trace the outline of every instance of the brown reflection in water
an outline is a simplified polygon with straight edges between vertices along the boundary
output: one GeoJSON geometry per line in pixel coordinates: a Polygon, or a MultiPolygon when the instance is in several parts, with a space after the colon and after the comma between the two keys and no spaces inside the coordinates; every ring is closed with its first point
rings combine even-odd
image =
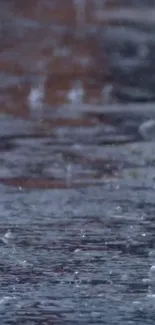
{"type": "MultiPolygon", "coordinates": [[[[73,5],[73,0],[53,0],[49,1],[33,0],[22,1],[18,0],[11,0],[0,4],[0,8],[3,21],[3,25],[2,32],[0,36],[0,73],[5,74],[8,79],[8,84],[4,87],[0,87],[0,113],[12,114],[27,119],[31,118],[30,111],[28,104],[28,96],[32,87],[36,86],[37,80],[43,76],[46,76],[45,87],[44,105],[53,110],[58,106],[68,102],[68,92],[73,88],[76,81],[80,81],[84,91],[84,96],[83,101],[87,103],[100,103],[104,102],[104,96],[103,89],[104,85],[112,83],[112,79],[108,64],[108,59],[103,46],[99,46],[100,41],[97,28],[100,24],[94,17],[95,1],[87,0],[85,20],[85,24],[79,31],[77,25],[75,8],[73,5]],[[10,83],[11,77],[17,77],[16,83],[10,83]],[[91,32],[92,28],[96,28],[96,32],[91,32]],[[39,63],[44,63],[41,68],[39,63]],[[28,25],[24,28],[24,23],[28,25]]],[[[28,178],[24,177],[5,179],[1,178],[0,182],[4,183],[8,185],[26,188],[60,188],[89,186],[92,180],[93,185],[108,179],[116,177],[116,167],[106,167],[108,162],[78,156],[77,163],[90,168],[90,173],[85,174],[85,180],[80,179],[77,181],[74,180],[68,185],[65,180],[34,178],[28,178]]],[[[87,116],[80,116],[74,119],[68,118],[44,118],[40,124],[34,123],[34,135],[45,135],[47,130],[65,126],[78,127],[91,126],[99,122],[93,118],[87,116]]],[[[105,7],[110,8],[119,4],[118,0],[108,0],[105,7]]],[[[115,100],[112,96],[111,101],[115,100]]]]}
{"type": "MultiPolygon", "coordinates": [[[[14,10],[18,13],[20,13],[27,18],[36,19],[40,21],[45,22],[53,20],[60,24],[62,23],[69,24],[75,27],[76,23],[76,9],[74,4],[74,0],[64,0],[66,1],[58,0],[30,0],[24,1],[16,0],[12,0],[11,3],[13,3],[14,10]]],[[[119,6],[121,0],[110,0],[102,1],[90,0],[86,0],[85,11],[85,17],[86,23],[91,21],[97,2],[100,6],[104,1],[104,9],[111,9],[119,6]]]]}
{"type": "MultiPolygon", "coordinates": [[[[91,28],[97,26],[97,21],[93,21],[92,14],[94,6],[92,1],[87,1],[86,12],[86,19],[89,23],[85,37],[80,37],[77,32],[75,9],[72,0],[60,1],[42,1],[37,0],[33,1],[12,1],[5,9],[4,22],[11,22],[12,25],[5,27],[7,30],[7,38],[2,36],[4,40],[1,44],[0,71],[18,77],[26,77],[26,81],[22,83],[19,81],[16,85],[0,90],[0,111],[22,116],[29,117],[29,109],[27,99],[30,89],[34,84],[29,80],[34,74],[39,76],[46,74],[45,93],[45,104],[52,106],[58,105],[68,101],[67,95],[69,91],[74,85],[74,81],[81,80],[85,92],[84,101],[86,102],[97,103],[104,98],[102,91],[104,84],[111,81],[110,71],[107,64],[108,60],[103,48],[101,54],[98,42],[97,32],[91,35],[89,31],[91,28]],[[39,27],[28,26],[23,29],[22,24],[22,19],[30,19],[34,22],[40,23],[39,27]],[[20,28],[15,25],[15,17],[21,21],[21,35],[19,32],[20,28]],[[41,61],[45,63],[45,69],[36,68],[41,61]],[[10,12],[10,21],[6,12],[10,12]],[[53,26],[51,30],[49,23],[53,26]]],[[[109,0],[106,6],[113,4],[109,0]]]]}
{"type": "MultiPolygon", "coordinates": [[[[110,181],[112,178],[108,176],[104,176],[103,180],[102,181],[95,179],[97,180],[86,180],[84,181],[82,180],[70,182],[68,185],[68,182],[63,180],[50,179],[40,178],[35,178],[37,179],[23,177],[15,178],[10,178],[6,179],[0,178],[0,183],[19,188],[19,190],[26,189],[54,189],[81,188],[85,187],[94,186],[101,184],[103,185],[105,180],[106,181],[110,181]]],[[[112,177],[115,178],[117,177],[112,177]]]]}

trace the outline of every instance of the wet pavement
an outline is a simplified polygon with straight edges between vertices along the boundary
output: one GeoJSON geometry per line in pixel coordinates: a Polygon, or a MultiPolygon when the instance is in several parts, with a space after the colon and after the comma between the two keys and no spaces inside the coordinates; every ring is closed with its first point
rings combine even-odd
{"type": "Polygon", "coordinates": [[[155,316],[155,245],[154,241],[155,181],[155,149],[154,144],[155,130],[154,77],[154,2],[108,1],[52,1],[31,1],[23,2],[15,0],[0,3],[0,201],[0,253],[1,257],[0,268],[1,281],[0,292],[0,323],[6,325],[19,324],[36,325],[67,324],[144,325],[153,325],[155,316]]]}

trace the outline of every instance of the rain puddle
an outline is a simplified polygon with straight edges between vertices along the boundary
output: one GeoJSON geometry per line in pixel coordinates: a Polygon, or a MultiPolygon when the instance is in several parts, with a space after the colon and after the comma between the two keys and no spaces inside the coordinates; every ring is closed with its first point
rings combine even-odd
{"type": "Polygon", "coordinates": [[[155,261],[154,229],[155,151],[154,145],[155,129],[154,88],[154,56],[155,44],[154,37],[155,9],[153,1],[81,0],[44,0],[12,1],[0,3],[0,193],[0,253],[1,257],[0,270],[1,279],[0,300],[0,320],[3,325],[68,324],[153,325],[155,316],[155,261]]]}

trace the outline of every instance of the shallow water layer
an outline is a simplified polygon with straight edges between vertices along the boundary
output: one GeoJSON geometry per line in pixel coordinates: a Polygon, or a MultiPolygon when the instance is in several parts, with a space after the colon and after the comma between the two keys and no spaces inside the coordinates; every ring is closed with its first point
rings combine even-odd
{"type": "Polygon", "coordinates": [[[154,251],[154,228],[152,223],[154,216],[154,190],[146,186],[137,193],[137,189],[112,182],[99,187],[79,190],[43,190],[38,196],[38,190],[8,189],[1,185],[1,224],[0,228],[1,240],[1,268],[0,317],[3,324],[38,324],[48,324],[52,322],[58,324],[112,324],[146,324],[154,324],[154,297],[144,280],[148,275],[150,267],[154,261],[151,255],[154,251]]]}

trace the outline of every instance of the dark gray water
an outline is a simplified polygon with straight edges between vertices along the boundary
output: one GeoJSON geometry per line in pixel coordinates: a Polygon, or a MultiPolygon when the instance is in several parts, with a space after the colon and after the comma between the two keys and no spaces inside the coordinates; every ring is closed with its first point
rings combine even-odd
{"type": "Polygon", "coordinates": [[[0,269],[1,279],[0,302],[0,318],[2,324],[137,324],[154,324],[155,311],[154,302],[154,274],[151,268],[154,264],[155,253],[154,236],[154,214],[155,206],[154,202],[155,180],[154,166],[155,156],[154,143],[134,143],[115,146],[88,145],[68,146],[54,145],[48,140],[14,139],[9,146],[9,141],[1,156],[1,181],[14,185],[10,187],[2,184],[0,188],[0,209],[1,213],[0,230],[1,243],[0,248],[1,258],[0,269]],[[37,190],[39,176],[43,180],[41,188],[37,190]],[[35,144],[35,159],[32,159],[35,144]],[[110,164],[104,162],[106,156],[110,164]],[[72,168],[67,168],[68,160],[72,168]],[[93,157],[96,158],[92,167],[93,157]],[[49,186],[54,189],[45,189],[49,186]],[[11,175],[8,181],[9,171],[11,175]],[[25,174],[26,180],[22,179],[25,174]]]}
{"type": "Polygon", "coordinates": [[[72,189],[64,190],[29,190],[11,189],[1,186],[1,222],[0,231],[2,240],[1,245],[1,281],[0,316],[2,324],[65,324],[79,324],[83,323],[92,324],[154,324],[154,296],[149,295],[148,285],[143,284],[143,279],[148,277],[148,271],[153,262],[149,255],[153,252],[154,244],[154,189],[146,182],[141,189],[131,185],[125,186],[118,181],[108,183],[99,187],[79,190],[72,189]],[[12,236],[7,232],[11,232],[12,236]]]}

